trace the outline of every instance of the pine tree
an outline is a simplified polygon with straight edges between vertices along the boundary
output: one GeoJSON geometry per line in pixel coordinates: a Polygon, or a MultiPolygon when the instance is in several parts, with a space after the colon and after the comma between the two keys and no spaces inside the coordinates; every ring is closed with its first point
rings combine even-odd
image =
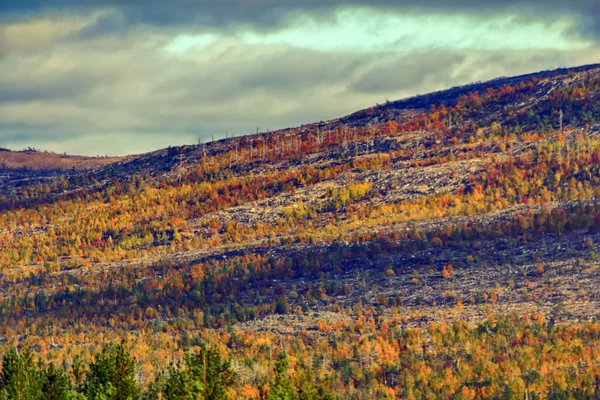
{"type": "Polygon", "coordinates": [[[135,361],[131,356],[123,344],[113,344],[104,345],[101,352],[95,355],[95,360],[89,366],[83,386],[83,392],[89,399],[134,400],[140,398],[140,390],[135,379],[135,361]]]}
{"type": "Polygon", "coordinates": [[[296,395],[287,375],[288,363],[287,355],[284,353],[279,353],[275,366],[275,375],[273,383],[272,381],[270,392],[268,398],[270,400],[289,400],[296,399],[296,395]]]}
{"type": "Polygon", "coordinates": [[[184,365],[178,364],[169,366],[169,377],[165,382],[163,389],[163,397],[168,400],[176,400],[192,398],[200,398],[210,400],[226,400],[226,389],[234,383],[235,373],[231,367],[230,362],[223,359],[219,351],[215,348],[208,348],[202,343],[199,353],[193,354],[187,353],[184,360],[184,365]]]}
{"type": "MultiPolygon", "coordinates": [[[[52,362],[43,372],[42,381],[42,391],[44,400],[64,400],[73,398],[72,386],[63,370],[58,370],[52,362]]],[[[40,368],[44,368],[41,365],[40,368]]]]}
{"type": "Polygon", "coordinates": [[[27,348],[20,354],[13,347],[4,354],[2,361],[2,371],[0,374],[0,398],[5,399],[35,400],[42,398],[42,375],[35,364],[32,353],[27,348]]]}

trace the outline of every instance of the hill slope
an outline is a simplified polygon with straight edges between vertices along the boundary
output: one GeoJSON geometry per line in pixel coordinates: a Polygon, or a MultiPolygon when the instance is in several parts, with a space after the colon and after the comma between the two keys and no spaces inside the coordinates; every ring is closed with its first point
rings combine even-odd
{"type": "MultiPolygon", "coordinates": [[[[24,335],[24,328],[7,328],[27,318],[34,341],[80,331],[82,346],[100,332],[152,332],[164,334],[145,341],[154,351],[143,362],[157,366],[157,348],[184,342],[183,334],[222,335],[228,326],[251,337],[259,332],[290,347],[300,334],[309,342],[336,336],[332,326],[360,333],[369,315],[374,336],[387,323],[397,329],[457,321],[478,324],[494,316],[511,314],[574,325],[597,318],[600,299],[600,202],[600,65],[495,80],[378,106],[342,118],[293,128],[199,145],[170,148],[122,160],[86,172],[5,190],[0,200],[6,211],[0,214],[1,272],[0,336],[24,335]]],[[[239,365],[244,383],[249,384],[260,372],[239,365]]]]}
{"type": "Polygon", "coordinates": [[[37,183],[50,182],[54,179],[58,179],[62,175],[72,175],[84,172],[97,170],[117,161],[125,159],[121,157],[92,157],[61,155],[50,152],[43,152],[34,150],[12,151],[4,149],[0,149],[0,189],[3,193],[8,194],[14,193],[15,188],[23,186],[31,186],[37,183]]]}

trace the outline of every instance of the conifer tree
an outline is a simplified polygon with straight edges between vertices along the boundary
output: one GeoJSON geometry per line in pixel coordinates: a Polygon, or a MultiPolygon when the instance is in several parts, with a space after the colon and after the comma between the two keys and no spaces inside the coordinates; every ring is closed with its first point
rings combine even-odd
{"type": "Polygon", "coordinates": [[[288,367],[288,359],[286,353],[279,353],[275,366],[275,375],[273,383],[272,383],[268,399],[271,400],[292,400],[297,398],[287,373],[288,367]]]}
{"type": "Polygon", "coordinates": [[[168,400],[198,399],[215,400],[226,400],[226,389],[234,383],[235,373],[231,367],[230,362],[223,359],[217,348],[207,348],[203,343],[199,352],[194,354],[188,353],[185,357],[183,365],[179,364],[175,365],[172,364],[169,368],[169,376],[164,385],[163,390],[163,397],[168,400]]]}
{"type": "Polygon", "coordinates": [[[131,356],[123,344],[117,344],[111,343],[103,347],[101,352],[95,356],[95,360],[89,366],[83,386],[83,393],[90,399],[123,400],[134,400],[140,398],[140,390],[135,379],[135,361],[131,356]]]}
{"type": "Polygon", "coordinates": [[[36,400],[42,398],[42,377],[34,361],[33,354],[26,348],[20,355],[15,348],[10,348],[4,355],[2,361],[2,370],[0,374],[0,398],[5,399],[36,400]]]}
{"type": "Polygon", "coordinates": [[[59,400],[74,399],[74,394],[72,390],[71,384],[64,371],[57,369],[52,362],[44,371],[42,366],[41,366],[43,373],[41,385],[41,390],[43,394],[42,400],[59,400]]]}

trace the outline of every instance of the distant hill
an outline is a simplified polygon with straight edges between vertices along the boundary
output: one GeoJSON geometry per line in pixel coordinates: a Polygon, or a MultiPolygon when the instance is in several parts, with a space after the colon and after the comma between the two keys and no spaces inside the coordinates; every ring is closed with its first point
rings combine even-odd
{"type": "Polygon", "coordinates": [[[48,152],[31,150],[17,151],[11,151],[3,148],[0,152],[0,170],[20,170],[25,169],[33,171],[84,171],[98,169],[122,159],[118,157],[91,157],[64,155],[48,152]]]}

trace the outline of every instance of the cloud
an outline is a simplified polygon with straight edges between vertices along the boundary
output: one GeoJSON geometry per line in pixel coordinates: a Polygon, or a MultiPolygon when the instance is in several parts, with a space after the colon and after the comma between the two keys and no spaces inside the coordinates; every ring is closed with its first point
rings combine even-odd
{"type": "Polygon", "coordinates": [[[34,1],[3,0],[0,4],[0,145],[21,148],[28,146],[86,154],[120,154],[152,150],[170,144],[181,144],[225,136],[226,132],[238,135],[253,132],[258,125],[262,130],[281,128],[341,116],[378,103],[476,81],[546,69],[598,62],[599,47],[587,41],[597,27],[594,11],[599,11],[595,1],[479,1],[339,1],[225,0],[201,1],[177,0],[168,3],[151,0],[98,2],[90,0],[34,1]]]}
{"type": "Polygon", "coordinates": [[[285,26],[299,14],[310,15],[314,18],[327,18],[330,11],[341,8],[358,7],[386,10],[388,12],[438,14],[456,13],[460,14],[483,15],[493,13],[523,14],[529,16],[561,16],[567,13],[581,18],[585,23],[580,26],[580,32],[584,34],[597,34],[600,17],[600,3],[596,0],[485,0],[479,1],[461,0],[304,0],[300,2],[296,0],[172,0],[168,2],[161,0],[115,0],[109,1],[87,0],[4,0],[0,6],[0,13],[13,18],[32,16],[48,13],[78,12],[83,13],[101,10],[109,10],[113,12],[97,20],[94,25],[82,33],[91,34],[123,32],[135,25],[148,25],[157,27],[182,26],[221,29],[246,25],[251,26],[253,30],[277,29],[285,26]]]}
{"type": "Polygon", "coordinates": [[[83,95],[94,88],[98,83],[98,77],[91,76],[87,71],[82,71],[72,70],[67,73],[61,74],[52,73],[39,76],[33,76],[28,78],[23,76],[13,80],[0,80],[0,104],[5,103],[58,100],[73,99],[83,95]]]}
{"type": "Polygon", "coordinates": [[[199,136],[208,141],[214,134],[218,139],[227,132],[239,135],[253,132],[256,126],[273,129],[341,116],[376,103],[440,89],[477,80],[593,61],[600,54],[589,49],[572,52],[559,52],[548,50],[514,51],[486,51],[429,49],[406,52],[326,52],[276,44],[249,44],[234,36],[226,36],[200,48],[176,54],[164,50],[165,40],[147,41],[148,33],[138,32],[127,40],[103,41],[92,47],[89,41],[63,41],[43,51],[18,53],[0,62],[0,144],[18,147],[32,146],[90,154],[119,154],[149,150],[168,144],[193,143],[199,136]]]}
{"type": "Polygon", "coordinates": [[[74,16],[49,18],[51,17],[43,17],[36,19],[2,23],[1,14],[0,15],[0,54],[5,56],[14,51],[27,52],[34,52],[52,45],[76,31],[83,28],[91,20],[74,16]]]}
{"type": "Polygon", "coordinates": [[[394,94],[402,91],[407,92],[424,90],[428,87],[438,87],[453,81],[454,68],[462,63],[466,56],[461,52],[443,51],[416,52],[398,56],[394,54],[388,55],[381,61],[370,66],[368,70],[352,83],[351,90],[355,92],[375,94],[379,93],[394,94]]]}

